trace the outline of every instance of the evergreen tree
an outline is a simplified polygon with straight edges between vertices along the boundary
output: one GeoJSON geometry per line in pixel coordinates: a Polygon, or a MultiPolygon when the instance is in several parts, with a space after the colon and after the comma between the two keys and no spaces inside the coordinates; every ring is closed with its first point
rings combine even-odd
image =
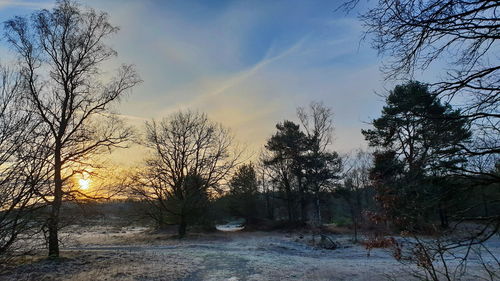
{"type": "Polygon", "coordinates": [[[229,206],[231,213],[244,218],[248,224],[249,223],[258,216],[257,204],[258,202],[258,183],[255,169],[253,164],[244,164],[239,167],[235,174],[231,179],[229,183],[230,191],[230,199],[229,206]]]}
{"type": "Polygon", "coordinates": [[[379,192],[379,197],[386,212],[395,221],[402,219],[401,223],[408,224],[409,220],[415,225],[428,220],[432,209],[439,209],[442,225],[447,227],[447,221],[445,213],[444,198],[438,195],[444,194],[440,189],[449,186],[445,181],[450,172],[464,163],[465,159],[461,153],[464,145],[470,138],[471,134],[468,128],[467,120],[461,118],[459,111],[454,109],[448,104],[441,103],[440,99],[429,92],[427,85],[419,82],[411,81],[405,84],[397,86],[387,95],[386,104],[382,111],[382,116],[374,120],[372,124],[374,128],[362,131],[370,146],[381,150],[375,154],[375,166],[372,172],[372,177],[379,192]]]}
{"type": "Polygon", "coordinates": [[[290,121],[285,121],[276,125],[278,131],[267,141],[266,149],[271,153],[264,162],[265,165],[272,168],[275,175],[275,181],[278,182],[280,189],[284,195],[287,206],[288,217],[289,221],[295,221],[294,206],[297,200],[297,193],[301,207],[300,217],[302,221],[306,221],[306,193],[304,179],[305,154],[307,150],[307,139],[305,134],[300,130],[300,126],[290,121]]]}

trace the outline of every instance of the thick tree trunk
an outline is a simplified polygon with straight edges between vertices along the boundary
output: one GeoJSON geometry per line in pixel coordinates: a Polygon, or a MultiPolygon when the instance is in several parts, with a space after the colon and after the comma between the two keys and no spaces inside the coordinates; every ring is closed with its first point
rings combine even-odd
{"type": "Polygon", "coordinates": [[[54,258],[58,258],[59,256],[58,234],[58,220],[55,215],[52,214],[58,211],[54,211],[55,207],[53,204],[52,208],[53,210],[50,217],[48,221],[49,236],[48,240],[49,248],[49,257],[54,258]]]}
{"type": "Polygon", "coordinates": [[[48,221],[49,236],[48,240],[49,252],[49,257],[55,258],[59,257],[58,229],[59,225],[59,220],[60,210],[62,203],[62,179],[61,172],[62,168],[60,148],[56,148],[55,154],[54,173],[54,197],[51,206],[51,212],[48,221]]]}

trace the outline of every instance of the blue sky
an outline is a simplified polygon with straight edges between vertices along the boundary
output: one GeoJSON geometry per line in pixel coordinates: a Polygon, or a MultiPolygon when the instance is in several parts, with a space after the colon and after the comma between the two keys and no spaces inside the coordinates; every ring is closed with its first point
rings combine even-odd
{"type": "MultiPolygon", "coordinates": [[[[355,11],[347,15],[334,10],[340,5],[339,1],[199,1],[109,0],[104,1],[90,0],[81,3],[109,13],[113,24],[120,26],[121,31],[108,41],[119,53],[118,58],[107,66],[129,63],[135,64],[144,82],[133,91],[117,110],[133,123],[139,126],[147,119],[160,118],[178,110],[188,108],[207,112],[211,118],[231,128],[239,141],[247,145],[251,151],[258,151],[273,132],[276,123],[285,119],[295,120],[295,109],[312,101],[322,101],[333,109],[335,114],[336,138],[333,149],[345,152],[365,145],[360,130],[367,127],[365,123],[378,116],[382,105],[382,99],[374,94],[392,87],[394,82],[385,82],[379,70],[381,58],[370,47],[370,41],[361,41],[362,28],[355,11]]],[[[14,15],[25,15],[36,9],[51,7],[53,1],[0,1],[0,20],[4,21],[14,15]]],[[[0,52],[4,64],[10,57],[2,42],[0,52]]],[[[362,0],[360,10],[366,3],[362,0]]]]}

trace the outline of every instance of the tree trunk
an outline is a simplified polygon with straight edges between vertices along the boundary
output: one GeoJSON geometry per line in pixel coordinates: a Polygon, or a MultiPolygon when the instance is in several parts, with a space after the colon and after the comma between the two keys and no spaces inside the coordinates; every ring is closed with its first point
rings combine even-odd
{"type": "Polygon", "coordinates": [[[293,221],[292,210],[292,199],[289,193],[290,192],[286,192],[288,193],[287,198],[287,207],[288,217],[288,221],[291,222],[293,221]]]}
{"type": "Polygon", "coordinates": [[[59,257],[58,229],[59,225],[59,218],[60,210],[62,203],[62,175],[61,177],[62,170],[61,155],[60,146],[56,146],[55,154],[54,171],[54,197],[51,206],[51,212],[48,221],[49,236],[48,240],[49,248],[49,257],[55,258],[59,257]]]}
{"type": "Polygon", "coordinates": [[[357,218],[354,218],[353,224],[354,228],[354,243],[357,243],[358,241],[358,223],[357,218]]]}
{"type": "Polygon", "coordinates": [[[181,219],[180,223],[178,227],[178,234],[179,238],[181,238],[185,237],[186,234],[187,224],[184,218],[185,217],[181,217],[181,219]]]}
{"type": "Polygon", "coordinates": [[[285,187],[286,199],[287,203],[288,221],[291,222],[294,220],[292,212],[293,212],[293,196],[291,191],[290,184],[286,178],[284,179],[285,187]]]}
{"type": "Polygon", "coordinates": [[[357,213],[353,202],[349,199],[347,201],[350,208],[351,218],[353,224],[354,236],[354,243],[357,243],[358,229],[357,213]]]}
{"type": "Polygon", "coordinates": [[[489,216],[488,203],[487,197],[485,193],[485,187],[484,187],[480,190],[483,192],[481,192],[483,204],[484,215],[485,217],[489,216]]]}
{"type": "Polygon", "coordinates": [[[302,178],[300,177],[299,176],[298,181],[299,186],[300,200],[301,222],[305,223],[307,220],[307,203],[306,201],[304,188],[302,182],[302,178]]]}
{"type": "Polygon", "coordinates": [[[357,218],[357,222],[363,222],[362,209],[363,211],[362,196],[362,192],[364,191],[358,190],[356,192],[356,202],[355,211],[357,218]]]}
{"type": "Polygon", "coordinates": [[[320,202],[319,191],[318,189],[315,195],[315,204],[317,216],[317,224],[320,225],[322,224],[321,211],[320,202]]]}
{"type": "Polygon", "coordinates": [[[264,173],[262,175],[262,182],[263,190],[265,191],[266,209],[267,218],[271,220],[275,219],[274,218],[273,207],[271,204],[271,196],[270,191],[266,185],[265,186],[265,182],[264,173]]]}
{"type": "Polygon", "coordinates": [[[271,220],[275,219],[274,218],[273,205],[272,207],[269,191],[267,191],[265,197],[266,195],[266,202],[267,218],[271,220]]]}
{"type": "Polygon", "coordinates": [[[446,211],[442,206],[440,203],[439,208],[439,214],[441,223],[441,227],[447,229],[449,225],[448,224],[448,220],[447,216],[446,211]]]}

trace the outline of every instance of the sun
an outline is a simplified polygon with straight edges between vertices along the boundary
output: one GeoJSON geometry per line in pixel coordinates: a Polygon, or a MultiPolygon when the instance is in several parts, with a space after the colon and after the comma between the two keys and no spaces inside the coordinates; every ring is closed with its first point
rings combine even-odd
{"type": "Polygon", "coordinates": [[[90,179],[86,179],[82,178],[83,179],[79,179],[78,184],[79,182],[79,188],[82,190],[88,190],[90,187],[91,180],[90,179]]]}

